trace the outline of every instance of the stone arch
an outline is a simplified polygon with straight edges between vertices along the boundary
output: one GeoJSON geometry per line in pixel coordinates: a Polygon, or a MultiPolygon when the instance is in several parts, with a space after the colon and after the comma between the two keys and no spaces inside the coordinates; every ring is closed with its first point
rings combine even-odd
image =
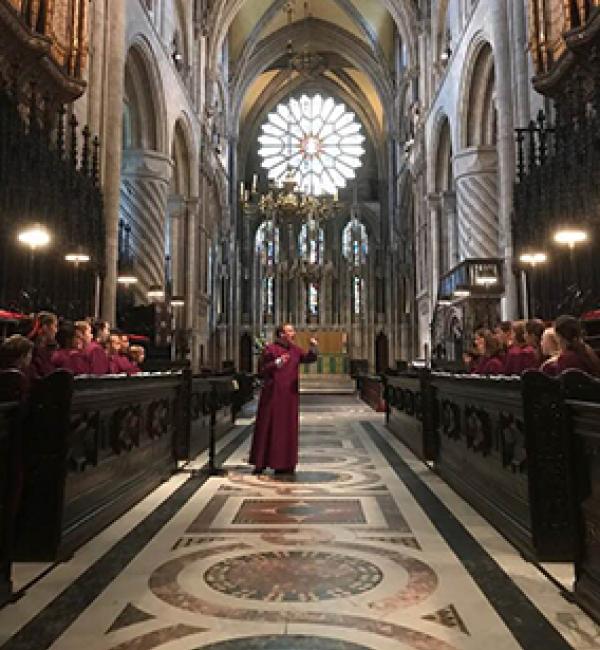
{"type": "Polygon", "coordinates": [[[268,113],[273,110],[280,103],[285,102],[291,97],[298,96],[304,93],[310,94],[318,92],[331,95],[339,102],[343,103],[351,110],[355,112],[364,129],[369,146],[373,148],[377,170],[378,179],[384,178],[386,168],[385,149],[383,145],[383,136],[380,132],[374,116],[368,107],[368,103],[365,97],[363,105],[331,79],[310,80],[298,78],[270,95],[265,101],[255,107],[248,116],[241,130],[243,134],[239,142],[239,150],[240,172],[244,173],[244,166],[247,162],[249,153],[256,142],[262,124],[266,121],[268,113]]]}
{"type": "Polygon", "coordinates": [[[460,142],[462,147],[496,146],[495,83],[495,72],[494,57],[492,45],[479,33],[472,41],[466,60],[466,64],[461,86],[460,113],[462,117],[460,127],[460,142]]]}
{"type": "Polygon", "coordinates": [[[434,190],[432,208],[434,208],[437,220],[437,226],[435,232],[437,236],[436,249],[438,253],[438,267],[439,275],[443,275],[458,262],[458,231],[456,213],[454,162],[451,125],[448,117],[444,114],[440,114],[437,121],[435,135],[435,146],[433,150],[433,173],[434,179],[433,186],[434,190]]]}
{"type": "Polygon", "coordinates": [[[153,52],[147,40],[143,36],[138,36],[133,40],[128,52],[125,65],[124,112],[124,148],[149,150],[165,152],[165,138],[164,127],[166,112],[166,106],[162,90],[163,86],[159,69],[153,52]]]}
{"type": "Polygon", "coordinates": [[[459,133],[460,151],[454,156],[457,193],[460,259],[477,258],[496,258],[499,254],[500,227],[499,222],[499,186],[498,153],[496,145],[495,75],[494,55],[491,43],[479,32],[473,38],[469,48],[461,87],[459,107],[461,118],[459,133]]]}
{"type": "MultiPolygon", "coordinates": [[[[415,65],[418,59],[417,43],[415,37],[417,30],[418,10],[415,3],[404,0],[381,0],[390,14],[403,41],[407,45],[409,56],[409,65],[415,65]]],[[[210,17],[209,31],[214,34],[209,52],[209,67],[214,69],[219,56],[219,52],[230,26],[245,0],[225,0],[216,3],[210,17]]]]}
{"type": "MultiPolygon", "coordinates": [[[[133,266],[133,271],[138,280],[131,292],[136,303],[146,303],[149,288],[156,285],[162,287],[164,283],[165,223],[169,182],[171,177],[171,162],[166,143],[166,109],[160,72],[155,56],[149,43],[143,36],[139,35],[132,39],[126,58],[125,69],[123,154],[121,176],[120,207],[120,219],[130,232],[130,244],[128,264],[133,266]]],[[[119,256],[123,264],[123,250],[119,256]]]]}
{"type": "MultiPolygon", "coordinates": [[[[305,43],[298,39],[306,38],[306,34],[310,32],[310,42],[312,46],[321,48],[325,51],[331,48],[331,42],[336,43],[336,49],[349,61],[349,66],[363,71],[370,79],[383,106],[393,106],[394,91],[368,47],[361,40],[342,29],[325,21],[313,18],[309,20],[309,29],[301,30],[295,25],[288,26],[277,31],[261,41],[245,66],[232,81],[232,94],[231,125],[233,129],[238,119],[242,102],[253,80],[277,61],[291,38],[300,49],[305,43]]],[[[386,130],[392,131],[391,114],[386,112],[386,130]]]]}

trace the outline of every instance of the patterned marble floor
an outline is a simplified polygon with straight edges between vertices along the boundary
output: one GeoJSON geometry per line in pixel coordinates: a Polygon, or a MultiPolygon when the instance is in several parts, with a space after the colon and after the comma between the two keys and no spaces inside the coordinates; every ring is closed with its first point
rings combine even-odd
{"type": "Polygon", "coordinates": [[[532,566],[525,563],[509,545],[383,428],[383,419],[352,397],[303,397],[300,465],[295,477],[253,476],[247,464],[249,427],[239,426],[221,445],[228,476],[210,479],[178,475],[76,554],[70,563],[55,568],[28,590],[23,598],[0,612],[0,650],[203,650],[480,650],[600,648],[600,630],[532,566]]]}

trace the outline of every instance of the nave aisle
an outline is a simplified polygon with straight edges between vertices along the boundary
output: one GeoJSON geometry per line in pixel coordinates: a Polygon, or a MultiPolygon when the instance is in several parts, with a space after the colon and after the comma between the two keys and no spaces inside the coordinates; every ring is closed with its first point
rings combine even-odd
{"type": "Polygon", "coordinates": [[[21,600],[0,612],[0,650],[202,650],[481,650],[600,648],[600,631],[580,610],[566,602],[535,567],[524,562],[511,546],[383,428],[383,418],[351,396],[304,396],[301,423],[301,463],[295,478],[252,475],[246,463],[249,427],[237,427],[223,442],[221,455],[226,458],[227,477],[208,479],[178,475],[81,550],[70,563],[57,567],[32,587],[21,600]]]}

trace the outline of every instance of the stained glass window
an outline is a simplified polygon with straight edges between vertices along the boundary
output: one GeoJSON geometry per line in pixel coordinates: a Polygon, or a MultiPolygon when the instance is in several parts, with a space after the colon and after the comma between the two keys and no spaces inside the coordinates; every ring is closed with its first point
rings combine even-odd
{"type": "Polygon", "coordinates": [[[352,265],[357,267],[366,263],[368,252],[368,236],[366,228],[362,223],[356,220],[351,220],[345,227],[342,235],[343,255],[352,265]]]}
{"type": "Polygon", "coordinates": [[[256,240],[256,249],[262,266],[271,267],[278,263],[279,259],[279,229],[274,225],[272,221],[266,221],[257,229],[256,240]]]}
{"type": "Polygon", "coordinates": [[[364,291],[364,280],[358,276],[353,277],[353,310],[355,315],[361,314],[362,310],[362,306],[364,291]]]}
{"type": "Polygon", "coordinates": [[[272,317],[274,316],[274,278],[271,276],[263,278],[262,284],[263,282],[263,294],[262,299],[263,309],[263,313],[265,316],[272,317]]]}
{"type": "Polygon", "coordinates": [[[323,261],[324,249],[324,232],[322,228],[315,224],[304,223],[301,229],[299,241],[300,256],[307,262],[313,264],[319,264],[323,261]]]}
{"type": "Polygon", "coordinates": [[[317,284],[312,282],[308,284],[308,313],[310,317],[318,318],[319,313],[319,288],[317,284]]]}
{"type": "Polygon", "coordinates": [[[348,180],[355,178],[355,170],[361,166],[361,158],[365,151],[362,145],[366,139],[361,133],[361,126],[352,112],[348,112],[344,104],[337,104],[332,97],[324,98],[319,94],[309,97],[305,94],[299,99],[293,98],[286,104],[280,104],[274,112],[270,113],[258,139],[261,146],[258,153],[262,160],[262,167],[268,170],[268,178],[276,182],[281,182],[289,168],[295,172],[297,185],[304,193],[313,195],[334,194],[338,188],[344,188],[348,180]]]}

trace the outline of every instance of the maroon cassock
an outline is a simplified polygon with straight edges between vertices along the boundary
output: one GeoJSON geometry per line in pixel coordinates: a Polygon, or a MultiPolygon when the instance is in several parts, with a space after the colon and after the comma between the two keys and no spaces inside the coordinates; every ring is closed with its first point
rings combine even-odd
{"type": "Polygon", "coordinates": [[[108,355],[102,346],[97,341],[91,341],[84,351],[88,358],[90,367],[90,374],[99,375],[109,374],[111,371],[108,355]]]}
{"type": "Polygon", "coordinates": [[[51,359],[55,368],[68,370],[75,375],[89,374],[90,368],[88,357],[83,353],[85,352],[75,349],[60,349],[53,353],[51,359]]]}
{"type": "Polygon", "coordinates": [[[261,372],[264,382],[259,402],[250,457],[250,463],[261,469],[269,467],[275,470],[293,470],[298,462],[299,398],[299,363],[314,363],[317,359],[317,353],[313,350],[305,352],[297,346],[282,341],[278,341],[265,347],[261,361],[261,372]],[[289,360],[278,368],[275,361],[285,353],[289,354],[289,360]]]}

